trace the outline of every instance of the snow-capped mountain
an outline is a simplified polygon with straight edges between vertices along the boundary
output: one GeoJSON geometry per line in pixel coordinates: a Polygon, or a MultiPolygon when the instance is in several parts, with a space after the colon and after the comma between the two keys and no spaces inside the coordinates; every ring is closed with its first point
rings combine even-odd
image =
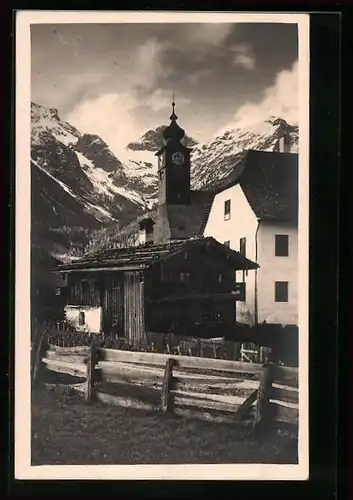
{"type": "MultiPolygon", "coordinates": [[[[125,166],[126,177],[129,188],[138,192],[142,195],[145,202],[151,205],[156,202],[157,192],[157,159],[155,153],[163,146],[163,138],[162,134],[167,126],[163,125],[153,129],[149,130],[137,140],[129,143],[121,154],[121,158],[125,166]]],[[[192,147],[198,144],[194,139],[186,135],[182,142],[187,146],[192,147]]]]}
{"type": "MultiPolygon", "coordinates": [[[[236,128],[227,130],[210,141],[199,145],[193,138],[185,136],[185,144],[192,149],[191,159],[192,163],[191,172],[192,189],[210,189],[230,173],[233,168],[243,157],[245,151],[251,149],[263,151],[274,151],[278,149],[279,139],[285,136],[290,140],[290,151],[294,153],[298,152],[298,127],[289,125],[284,119],[271,117],[268,121],[256,123],[247,128],[236,128]]],[[[152,203],[156,202],[157,186],[157,165],[155,153],[162,146],[162,132],[166,126],[162,126],[147,132],[135,142],[131,142],[127,146],[122,160],[125,166],[129,186],[144,195],[145,199],[152,203]]]]}
{"type": "MultiPolygon", "coordinates": [[[[127,145],[127,149],[131,151],[149,151],[154,153],[160,149],[163,145],[162,135],[164,130],[168,127],[166,125],[162,125],[154,129],[149,130],[135,142],[131,142],[127,145]]],[[[182,141],[185,146],[193,148],[197,143],[197,141],[190,137],[186,135],[182,141]]]]}
{"type": "Polygon", "coordinates": [[[191,176],[194,189],[206,188],[210,188],[226,177],[234,167],[242,159],[245,152],[249,149],[263,151],[277,151],[279,140],[286,135],[290,142],[290,151],[294,153],[298,153],[298,127],[289,125],[286,121],[280,118],[272,118],[264,122],[256,123],[252,126],[248,128],[236,128],[227,130],[221,135],[219,135],[209,142],[195,147],[192,154],[192,165],[191,176]]]}
{"type": "MultiPolygon", "coordinates": [[[[32,202],[32,227],[39,229],[66,227],[96,228],[105,225],[113,225],[117,227],[128,222],[156,202],[157,190],[157,160],[155,154],[162,145],[162,135],[165,125],[149,130],[134,142],[130,142],[117,159],[106,142],[97,135],[83,134],[75,127],[61,119],[56,109],[51,109],[32,103],[31,112],[32,133],[31,140],[32,202]]],[[[252,149],[266,151],[277,150],[279,139],[285,136],[290,138],[292,152],[297,152],[298,142],[298,127],[292,126],[280,118],[272,118],[265,122],[259,123],[247,128],[236,128],[228,130],[206,143],[200,145],[191,137],[185,136],[185,144],[192,149],[192,188],[197,189],[210,189],[220,180],[227,176],[232,169],[242,158],[246,150],[252,149]]]]}
{"type": "Polygon", "coordinates": [[[142,209],[146,208],[146,203],[141,195],[135,190],[129,188],[124,166],[110,150],[107,144],[99,137],[94,135],[82,134],[74,127],[60,118],[56,109],[47,109],[32,102],[31,116],[32,120],[31,155],[33,169],[39,168],[58,183],[63,190],[70,191],[84,207],[98,222],[107,222],[111,221],[124,222],[134,217],[142,209]],[[92,206],[98,207],[92,213],[92,206]]]}

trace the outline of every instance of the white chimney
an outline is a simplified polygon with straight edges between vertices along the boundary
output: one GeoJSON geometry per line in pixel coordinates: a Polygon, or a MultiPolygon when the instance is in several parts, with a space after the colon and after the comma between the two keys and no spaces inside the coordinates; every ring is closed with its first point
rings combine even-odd
{"type": "Polygon", "coordinates": [[[139,244],[152,243],[153,243],[153,227],[155,223],[151,218],[148,217],[140,221],[139,226],[139,244]]]}
{"type": "Polygon", "coordinates": [[[278,148],[279,152],[284,153],[289,153],[291,150],[291,138],[289,134],[286,134],[279,139],[278,144],[278,148]]]}

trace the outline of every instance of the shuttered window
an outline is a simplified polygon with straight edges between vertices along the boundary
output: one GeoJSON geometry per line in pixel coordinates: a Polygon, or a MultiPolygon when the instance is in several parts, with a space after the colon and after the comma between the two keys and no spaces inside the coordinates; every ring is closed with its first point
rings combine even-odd
{"type": "Polygon", "coordinates": [[[275,284],[275,302],[288,302],[288,282],[286,281],[276,281],[275,284]]]}
{"type": "Polygon", "coordinates": [[[289,255],[289,239],[288,235],[275,235],[275,256],[277,256],[284,257],[289,255]]]}
{"type": "Polygon", "coordinates": [[[85,323],[85,313],[82,311],[80,311],[79,314],[79,326],[83,326],[85,323]]]}
{"type": "Polygon", "coordinates": [[[240,238],[239,249],[240,253],[244,256],[246,256],[246,238],[244,237],[242,238],[240,238]]]}
{"type": "Polygon", "coordinates": [[[224,220],[229,220],[231,215],[231,200],[226,200],[224,204],[224,220]]]}

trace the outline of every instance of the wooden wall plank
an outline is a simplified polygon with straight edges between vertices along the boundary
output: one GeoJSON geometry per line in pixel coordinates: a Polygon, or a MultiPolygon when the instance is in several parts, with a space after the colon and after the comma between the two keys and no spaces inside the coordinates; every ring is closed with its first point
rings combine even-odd
{"type": "Polygon", "coordinates": [[[44,357],[51,360],[64,361],[62,362],[70,363],[85,364],[87,361],[88,353],[81,353],[83,354],[72,352],[66,352],[68,353],[63,352],[47,351],[44,357]]]}
{"type": "Polygon", "coordinates": [[[147,403],[152,403],[156,408],[160,406],[160,395],[161,393],[160,388],[145,386],[141,386],[137,384],[121,381],[113,383],[97,383],[97,392],[103,392],[107,394],[115,395],[121,397],[131,398],[135,400],[143,401],[147,403]]]}
{"type": "Polygon", "coordinates": [[[292,390],[289,388],[278,386],[272,386],[271,394],[271,398],[277,400],[288,402],[297,403],[299,402],[299,391],[296,389],[292,390]]]}
{"type": "Polygon", "coordinates": [[[273,381],[286,385],[294,387],[298,387],[299,379],[298,368],[289,367],[274,365],[272,365],[272,371],[273,381]]]}
{"type": "Polygon", "coordinates": [[[62,354],[66,356],[67,355],[71,354],[78,355],[88,355],[89,350],[89,346],[68,347],[64,347],[52,345],[48,345],[48,351],[46,352],[54,352],[58,355],[62,354]]]}
{"type": "MultiPolygon", "coordinates": [[[[176,359],[178,368],[194,368],[202,370],[208,370],[259,375],[262,369],[262,365],[251,363],[206,358],[202,358],[187,356],[177,356],[176,359]]],[[[99,349],[100,353],[100,360],[115,362],[116,361],[139,364],[147,364],[159,366],[165,366],[166,362],[170,355],[166,354],[140,352],[134,351],[122,351],[110,349],[99,349]]]]}
{"type": "Polygon", "coordinates": [[[189,392],[178,390],[173,390],[173,394],[177,397],[184,397],[182,398],[212,402],[210,403],[216,402],[215,403],[219,402],[228,404],[232,406],[238,406],[243,404],[247,397],[242,396],[230,395],[226,395],[207,393],[193,392],[189,392]]]}
{"type": "Polygon", "coordinates": [[[198,375],[179,372],[174,372],[173,378],[177,386],[183,387],[186,386],[227,386],[227,388],[254,389],[258,388],[259,382],[255,380],[243,381],[245,380],[235,377],[230,377],[207,375],[198,375]]]}
{"type": "Polygon", "coordinates": [[[276,402],[271,402],[271,413],[275,421],[280,422],[297,425],[299,421],[299,409],[297,408],[282,405],[276,402]]]}
{"type": "Polygon", "coordinates": [[[86,378],[86,374],[87,368],[85,364],[67,363],[62,361],[43,358],[43,363],[47,364],[47,369],[55,372],[62,373],[82,378],[86,378]]]}
{"type": "Polygon", "coordinates": [[[163,379],[163,370],[159,369],[152,370],[141,369],[141,364],[139,367],[129,368],[126,363],[102,364],[101,362],[96,370],[98,372],[97,377],[100,381],[115,382],[124,382],[122,381],[130,382],[143,381],[145,380],[150,382],[161,382],[163,379]]]}

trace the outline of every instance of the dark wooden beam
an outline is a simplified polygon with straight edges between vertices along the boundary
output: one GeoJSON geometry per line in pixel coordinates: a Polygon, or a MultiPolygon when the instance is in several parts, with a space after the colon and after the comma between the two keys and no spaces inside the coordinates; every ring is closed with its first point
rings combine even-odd
{"type": "Polygon", "coordinates": [[[146,303],[154,304],[157,303],[173,302],[185,300],[207,300],[211,301],[226,300],[239,300],[237,294],[227,293],[221,294],[191,294],[176,296],[165,297],[158,299],[150,299],[146,300],[146,303]]]}
{"type": "Polygon", "coordinates": [[[110,267],[94,267],[90,268],[90,267],[59,270],[57,271],[60,272],[70,273],[77,272],[75,273],[82,272],[94,272],[105,271],[103,272],[110,271],[118,271],[122,272],[126,271],[143,270],[147,268],[149,266],[143,266],[139,265],[141,266],[136,266],[116,267],[118,266],[110,267]]]}

